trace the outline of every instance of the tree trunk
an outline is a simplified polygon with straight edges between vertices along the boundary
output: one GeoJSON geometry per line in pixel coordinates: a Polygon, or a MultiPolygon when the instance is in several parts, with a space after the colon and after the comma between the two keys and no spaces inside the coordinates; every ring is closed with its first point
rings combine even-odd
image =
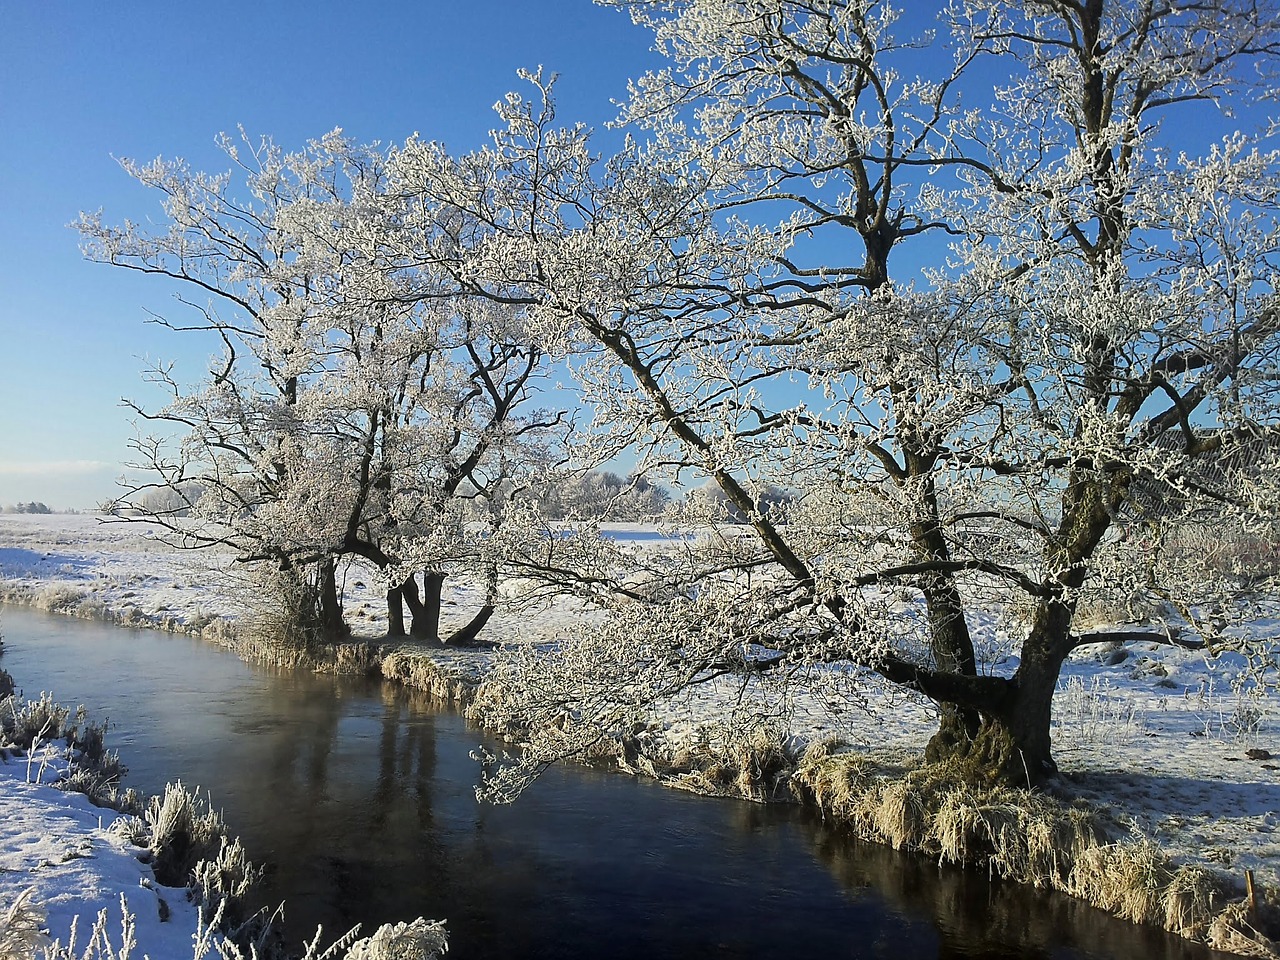
{"type": "Polygon", "coordinates": [[[468,624],[454,632],[446,642],[454,646],[467,646],[476,645],[478,636],[491,618],[496,608],[498,579],[496,566],[489,566],[487,570],[485,603],[468,624]]]}
{"type": "Polygon", "coordinates": [[[450,635],[445,642],[451,646],[468,646],[475,645],[479,634],[495,612],[495,605],[487,602],[477,613],[470,622],[450,635]]]}
{"type": "MultiPolygon", "coordinates": [[[[926,579],[924,590],[930,630],[931,649],[937,670],[964,676],[976,676],[976,656],[964,616],[962,602],[953,580],[941,574],[926,579]]],[[[940,759],[956,751],[965,749],[979,734],[981,717],[977,709],[941,702],[938,730],[926,746],[926,759],[932,761],[940,759]]]]}
{"type": "MultiPolygon", "coordinates": [[[[925,600],[931,651],[936,669],[943,672],[971,677],[977,675],[976,656],[964,612],[964,604],[953,574],[934,571],[923,576],[919,584],[925,600]]],[[[932,477],[916,455],[908,455],[908,464],[912,472],[923,477],[926,485],[922,500],[923,515],[911,528],[912,537],[921,558],[937,562],[950,560],[950,550],[940,525],[938,501],[932,477]]],[[[936,760],[966,746],[978,735],[981,721],[979,712],[971,707],[941,703],[938,729],[926,748],[926,760],[936,760]]]]}
{"type": "Polygon", "coordinates": [[[1071,612],[1065,604],[1049,603],[1040,609],[1023,648],[1020,666],[1003,691],[979,706],[982,722],[975,736],[969,742],[940,743],[938,736],[929,744],[934,753],[930,760],[952,760],[958,762],[966,779],[975,783],[1038,787],[1058,772],[1051,751],[1051,724],[1053,699],[1062,662],[1069,647],[1068,634],[1071,612]]]}
{"type": "Polygon", "coordinates": [[[1050,734],[1053,695],[1056,687],[1056,675],[1037,670],[1025,673],[1020,669],[1014,680],[1007,710],[984,716],[977,734],[969,744],[959,747],[955,755],[970,782],[1035,788],[1057,774],[1057,766],[1052,757],[1050,734]]]}
{"type": "Polygon", "coordinates": [[[439,625],[443,582],[445,578],[443,574],[424,571],[424,587],[420,595],[415,577],[408,578],[401,587],[402,594],[410,609],[412,617],[409,631],[411,636],[433,642],[439,642],[439,625]]]}
{"type": "Polygon", "coordinates": [[[397,587],[387,591],[388,631],[388,637],[406,637],[403,603],[403,594],[401,588],[397,587]]]}
{"type": "Polygon", "coordinates": [[[336,563],[333,557],[327,557],[318,564],[317,573],[318,626],[324,638],[331,643],[347,638],[349,630],[345,623],[336,585],[336,563]]]}

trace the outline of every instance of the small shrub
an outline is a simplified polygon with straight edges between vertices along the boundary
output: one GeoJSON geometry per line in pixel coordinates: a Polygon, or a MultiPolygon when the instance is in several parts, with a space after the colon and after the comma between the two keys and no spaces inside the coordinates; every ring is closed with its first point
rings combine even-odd
{"type": "Polygon", "coordinates": [[[49,693],[42,692],[39,699],[20,702],[15,699],[8,701],[7,707],[0,715],[0,729],[9,745],[25,750],[31,749],[34,744],[45,743],[62,738],[64,732],[70,725],[71,710],[55,701],[49,693]]]}
{"type": "Polygon", "coordinates": [[[189,884],[194,867],[202,860],[217,859],[227,834],[223,818],[198,797],[198,792],[189,792],[179,781],[167,784],[163,797],[152,797],[144,814],[149,837],[149,846],[154,856],[154,870],[158,882],[165,886],[183,887],[189,884]]]}
{"type": "Polygon", "coordinates": [[[22,892],[6,911],[0,912],[0,960],[28,960],[36,955],[37,950],[48,945],[48,939],[43,933],[45,914],[32,900],[34,888],[22,892]]]}
{"type": "Polygon", "coordinates": [[[1071,677],[1058,689],[1054,704],[1055,735],[1067,735],[1086,743],[1112,743],[1131,739],[1141,733],[1143,725],[1142,713],[1131,698],[1117,695],[1108,679],[1095,677],[1087,685],[1081,677],[1071,677]]]}
{"type": "Polygon", "coordinates": [[[224,925],[237,940],[247,935],[259,932],[262,924],[254,925],[252,921],[261,917],[246,915],[245,905],[253,889],[262,877],[262,869],[250,861],[239,839],[230,839],[223,834],[217,856],[198,860],[191,869],[188,888],[192,900],[217,912],[223,917],[224,925]]]}

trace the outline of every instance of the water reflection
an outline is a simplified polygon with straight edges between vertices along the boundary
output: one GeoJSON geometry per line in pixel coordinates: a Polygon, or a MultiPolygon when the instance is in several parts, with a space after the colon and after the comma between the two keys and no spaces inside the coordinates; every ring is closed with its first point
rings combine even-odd
{"type": "Polygon", "coordinates": [[[373,924],[424,916],[449,920],[452,957],[762,957],[802,955],[855,958],[1047,957],[1166,957],[1189,960],[1212,955],[1161,933],[1123,924],[1062,897],[1041,895],[1013,885],[989,884],[979,871],[940,870],[931,862],[859,843],[796,808],[708,801],[616,775],[581,769],[554,769],[513,807],[478,805],[472,787],[479,770],[468,754],[484,738],[453,714],[432,712],[420,699],[381,685],[248,668],[226,654],[181,638],[64,620],[5,608],[6,668],[29,690],[42,686],[118,722],[111,741],[121,745],[134,785],[154,792],[170,777],[208,786],[253,857],[270,865],[263,902],[286,901],[289,926],[295,939],[322,923],[333,938],[358,921],[373,924]]]}

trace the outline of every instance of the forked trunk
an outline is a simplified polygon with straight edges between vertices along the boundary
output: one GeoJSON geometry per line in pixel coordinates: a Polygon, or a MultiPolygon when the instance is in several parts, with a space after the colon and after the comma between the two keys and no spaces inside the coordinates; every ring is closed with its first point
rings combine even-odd
{"type": "Polygon", "coordinates": [[[442,589],[445,577],[442,573],[425,572],[422,592],[420,594],[415,576],[409,578],[401,585],[401,592],[410,609],[412,617],[409,631],[411,636],[433,642],[439,642],[439,625],[442,600],[442,589]]]}
{"type": "Polygon", "coordinates": [[[412,637],[453,646],[469,646],[475,644],[480,633],[490,620],[495,611],[495,578],[491,576],[485,603],[470,621],[445,638],[440,637],[440,618],[442,606],[442,592],[445,574],[426,572],[424,576],[423,591],[419,591],[416,578],[410,576],[398,590],[411,610],[412,618],[409,633],[412,637]]]}

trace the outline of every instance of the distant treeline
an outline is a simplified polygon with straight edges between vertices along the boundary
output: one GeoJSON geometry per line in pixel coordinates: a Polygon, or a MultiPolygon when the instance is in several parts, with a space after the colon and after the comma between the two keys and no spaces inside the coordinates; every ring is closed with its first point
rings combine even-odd
{"type": "Polygon", "coordinates": [[[7,514],[51,514],[54,512],[49,506],[42,502],[32,501],[4,507],[0,511],[7,514]]]}

